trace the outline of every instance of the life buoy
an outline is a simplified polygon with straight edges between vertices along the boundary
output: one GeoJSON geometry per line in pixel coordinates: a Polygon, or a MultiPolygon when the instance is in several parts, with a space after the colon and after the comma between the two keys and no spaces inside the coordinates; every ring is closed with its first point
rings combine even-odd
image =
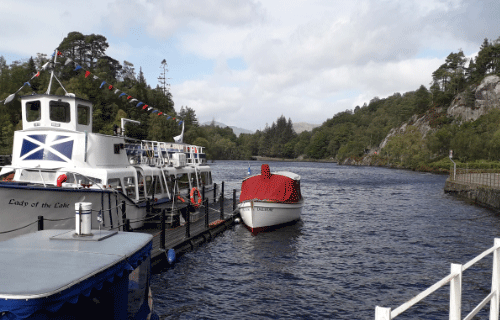
{"type": "Polygon", "coordinates": [[[191,188],[190,197],[191,202],[196,208],[199,207],[202,202],[201,195],[199,191],[196,187],[191,188]],[[195,200],[195,191],[197,194],[197,200],[195,200]]]}
{"type": "Polygon", "coordinates": [[[57,179],[57,187],[62,187],[62,183],[67,181],[67,175],[65,174],[60,175],[57,179]]]}

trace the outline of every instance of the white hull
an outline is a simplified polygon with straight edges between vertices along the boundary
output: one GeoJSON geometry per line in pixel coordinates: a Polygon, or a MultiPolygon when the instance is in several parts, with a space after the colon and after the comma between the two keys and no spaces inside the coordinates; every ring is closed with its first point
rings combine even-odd
{"type": "Polygon", "coordinates": [[[299,220],[304,202],[303,200],[297,203],[286,203],[268,202],[256,200],[248,201],[240,203],[239,207],[240,211],[240,215],[243,221],[252,231],[283,224],[298,220],[299,220]]]}

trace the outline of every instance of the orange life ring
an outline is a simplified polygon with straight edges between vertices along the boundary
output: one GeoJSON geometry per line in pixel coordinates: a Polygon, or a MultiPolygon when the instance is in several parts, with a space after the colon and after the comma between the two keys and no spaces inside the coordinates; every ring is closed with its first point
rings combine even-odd
{"type": "Polygon", "coordinates": [[[191,188],[190,197],[191,202],[196,208],[199,207],[202,202],[201,195],[199,191],[196,187],[191,188]],[[195,197],[195,193],[196,191],[198,200],[196,201],[194,197],[195,197]]]}
{"type": "Polygon", "coordinates": [[[66,182],[67,180],[67,175],[65,174],[60,175],[57,179],[57,187],[61,187],[63,182],[66,182]]]}

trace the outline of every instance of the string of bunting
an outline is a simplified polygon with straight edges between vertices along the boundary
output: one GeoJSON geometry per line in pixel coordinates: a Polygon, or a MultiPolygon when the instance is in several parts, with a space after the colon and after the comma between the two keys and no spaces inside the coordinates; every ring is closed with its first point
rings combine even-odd
{"type": "MultiPolygon", "coordinates": [[[[133,104],[137,103],[135,107],[154,114],[158,114],[158,116],[165,116],[167,120],[171,119],[181,125],[183,121],[174,117],[168,115],[143,102],[138,100],[119,89],[115,88],[112,84],[107,83],[106,81],[102,81],[99,88],[106,88],[111,91],[114,90],[114,94],[119,94],[119,98],[125,96],[129,103],[133,104]]],[[[31,87],[30,81],[34,78],[39,76],[41,72],[49,68],[53,68],[54,63],[49,61],[42,66],[41,70],[31,77],[31,79],[26,82],[14,93],[10,95],[5,99],[0,101],[0,102],[6,104],[10,102],[15,98],[16,94],[20,91],[27,85],[31,87]]],[[[85,71],[85,77],[94,80],[101,80],[97,76],[92,74],[90,71],[85,69],[81,66],[68,57],[64,64],[66,66],[73,62],[75,66],[74,72],[81,70],[85,71]]],[[[58,56],[63,56],[62,52],[56,51],[58,56]]],[[[53,58],[56,53],[54,52],[52,56],[53,58]]]]}

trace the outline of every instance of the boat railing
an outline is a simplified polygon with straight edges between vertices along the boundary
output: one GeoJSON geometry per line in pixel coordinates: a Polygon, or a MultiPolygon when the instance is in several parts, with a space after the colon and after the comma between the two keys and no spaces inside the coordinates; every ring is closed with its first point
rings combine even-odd
{"type": "Polygon", "coordinates": [[[376,306],[375,313],[375,320],[389,320],[393,319],[437,290],[445,285],[450,284],[449,320],[461,320],[461,313],[462,309],[461,305],[462,293],[462,276],[464,271],[490,254],[493,254],[492,280],[491,291],[463,320],[471,320],[489,301],[490,305],[490,320],[499,320],[500,304],[500,238],[495,238],[493,246],[465,264],[451,264],[451,269],[450,274],[413,298],[395,309],[376,306]]]}

